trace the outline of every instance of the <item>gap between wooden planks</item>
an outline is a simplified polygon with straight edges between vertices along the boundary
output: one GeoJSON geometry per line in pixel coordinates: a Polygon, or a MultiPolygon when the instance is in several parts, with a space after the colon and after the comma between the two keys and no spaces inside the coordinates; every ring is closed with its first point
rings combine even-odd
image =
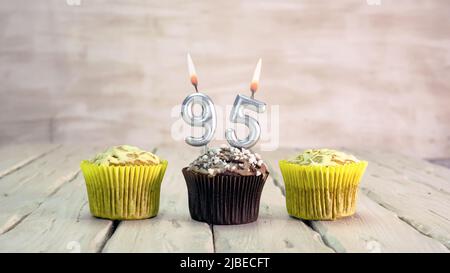
{"type": "Polygon", "coordinates": [[[84,181],[79,173],[79,163],[90,156],[98,149],[63,146],[34,161],[19,171],[14,172],[0,179],[0,205],[2,209],[0,215],[1,234],[0,239],[0,251],[9,252],[67,252],[80,250],[84,251],[96,251],[112,225],[111,221],[98,221],[90,216],[83,219],[88,211],[84,181]],[[95,230],[93,240],[89,240],[89,232],[83,232],[90,229],[95,230]]]}
{"type": "MultiPolygon", "coordinates": [[[[193,160],[197,155],[197,151],[189,148],[162,148],[157,154],[170,160],[163,187],[160,216],[149,220],[120,222],[115,231],[112,221],[91,218],[88,210],[83,178],[79,176],[72,181],[75,174],[68,168],[70,175],[59,173],[64,179],[58,179],[58,170],[65,166],[75,166],[78,173],[78,161],[84,158],[79,151],[71,150],[66,147],[39,158],[29,164],[31,169],[38,173],[38,178],[47,173],[50,179],[44,179],[44,187],[23,204],[19,204],[19,209],[18,218],[12,217],[13,228],[0,237],[0,250],[5,251],[111,251],[143,251],[147,252],[174,251],[228,252],[233,251],[330,251],[321,241],[318,236],[299,220],[288,217],[284,207],[284,199],[280,192],[273,184],[282,185],[276,161],[290,153],[296,153],[291,150],[264,154],[265,161],[270,163],[274,180],[268,180],[263,193],[259,222],[240,226],[214,226],[214,243],[211,229],[208,225],[191,220],[188,213],[186,188],[181,173],[181,168],[193,160]],[[128,238],[127,234],[134,236],[134,242],[128,238]],[[36,238],[35,234],[40,234],[43,240],[36,238]],[[189,235],[183,236],[186,227],[189,235]],[[11,238],[23,238],[14,242],[11,238]],[[115,232],[109,240],[110,232],[115,232]],[[61,206],[61,203],[74,205],[61,206]],[[121,246],[119,242],[128,242],[121,246]],[[270,236],[273,232],[278,236],[270,236]],[[198,242],[194,245],[191,240],[198,242]],[[52,166],[49,162],[57,164],[52,166]],[[47,200],[46,193],[50,196],[47,200]]],[[[441,244],[420,234],[402,221],[394,214],[362,195],[357,216],[334,222],[314,222],[308,223],[321,234],[327,245],[339,252],[418,251],[447,251],[441,244]]],[[[21,196],[17,193],[30,182],[26,176],[19,178],[22,171],[14,172],[0,180],[0,189],[4,190],[2,183],[11,186],[13,181],[22,181],[12,196],[21,196]]],[[[34,176],[31,181],[40,180],[34,176]]],[[[5,200],[0,198],[0,204],[5,200]]]]}
{"type": "Polygon", "coordinates": [[[31,144],[23,144],[17,145],[4,146],[0,148],[0,154],[2,158],[0,162],[0,178],[1,178],[29,164],[35,160],[51,152],[59,147],[61,145],[51,144],[43,144],[39,145],[31,144]]]}
{"type": "Polygon", "coordinates": [[[49,196],[53,194],[63,185],[74,178],[79,171],[79,163],[83,157],[93,150],[87,148],[83,154],[83,149],[76,147],[61,147],[53,151],[32,162],[25,167],[17,171],[5,176],[0,179],[0,205],[2,209],[0,213],[0,234],[6,232],[34,210],[49,196]]]}
{"type": "Polygon", "coordinates": [[[213,236],[209,225],[204,223],[194,221],[189,217],[187,198],[187,191],[185,183],[181,173],[181,168],[190,161],[192,156],[196,156],[193,149],[189,150],[184,147],[161,147],[157,149],[156,154],[162,158],[168,160],[168,167],[161,186],[160,209],[159,213],[155,218],[137,221],[121,221],[111,238],[108,241],[103,251],[106,252],[214,252],[213,236]]]}
{"type": "MultiPolygon", "coordinates": [[[[399,206],[408,207],[419,209],[420,205],[414,203],[422,201],[403,197],[404,192],[414,192],[414,186],[409,183],[400,186],[389,195],[389,184],[397,185],[396,181],[383,180],[384,185],[380,186],[380,179],[373,181],[372,175],[383,171],[374,167],[381,158],[367,158],[363,154],[359,154],[360,159],[369,159],[369,168],[364,176],[361,184],[363,191],[368,187],[384,193],[377,197],[390,203],[389,198],[400,200],[405,203],[397,202],[395,207],[388,209],[379,204],[379,200],[369,198],[360,192],[357,212],[354,216],[336,221],[311,221],[310,225],[321,234],[325,242],[337,252],[449,252],[444,245],[441,237],[424,236],[422,231],[397,214],[399,206]]],[[[273,163],[281,159],[289,158],[299,152],[299,149],[279,149],[278,151],[264,154],[266,159],[273,163]]],[[[271,169],[277,184],[284,193],[284,184],[278,166],[271,169]]],[[[440,196],[437,201],[449,202],[448,198],[440,196]]],[[[426,223],[423,218],[415,217],[417,219],[426,223]]],[[[397,171],[402,174],[402,168],[397,171]]],[[[424,196],[421,191],[418,195],[424,196]]],[[[446,229],[450,225],[445,224],[446,229]]],[[[403,160],[409,161],[405,157],[403,160]]]]}
{"type": "Polygon", "coordinates": [[[161,207],[159,215],[155,218],[141,221],[122,221],[105,247],[104,252],[121,252],[125,251],[140,252],[223,252],[285,252],[289,251],[294,252],[304,251],[309,252],[332,252],[321,241],[320,236],[300,222],[291,219],[285,214],[280,214],[283,203],[281,193],[272,185],[272,181],[268,180],[262,199],[262,210],[258,221],[251,224],[235,226],[217,226],[211,227],[204,223],[194,221],[190,217],[188,209],[187,191],[181,169],[186,166],[199,155],[199,149],[182,146],[180,147],[161,147],[158,151],[158,155],[169,160],[169,166],[163,183],[161,195],[161,207]]]}
{"type": "Polygon", "coordinates": [[[448,169],[424,161],[391,154],[377,154],[365,152],[366,153],[360,153],[361,157],[366,157],[371,163],[367,171],[366,177],[361,186],[364,193],[381,205],[397,214],[399,218],[409,224],[423,234],[434,239],[439,241],[450,249],[450,178],[448,169]]]}

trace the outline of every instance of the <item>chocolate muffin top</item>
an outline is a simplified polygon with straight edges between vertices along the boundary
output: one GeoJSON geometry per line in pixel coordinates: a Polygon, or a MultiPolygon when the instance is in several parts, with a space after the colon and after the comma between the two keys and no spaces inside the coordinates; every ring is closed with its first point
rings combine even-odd
{"type": "Polygon", "coordinates": [[[289,160],[290,164],[291,163],[302,165],[328,166],[335,166],[344,165],[350,163],[356,163],[360,161],[352,155],[341,152],[336,150],[328,149],[310,149],[304,151],[293,159],[289,160]]]}
{"type": "Polygon", "coordinates": [[[104,152],[97,154],[94,159],[91,160],[91,163],[96,164],[102,166],[115,166],[138,165],[157,165],[161,162],[159,158],[155,155],[153,153],[142,150],[137,147],[128,145],[123,145],[119,146],[115,146],[108,149],[104,152]]]}
{"type": "Polygon", "coordinates": [[[211,148],[205,153],[200,156],[189,165],[188,170],[195,172],[212,176],[219,174],[242,176],[259,176],[267,173],[267,168],[260,155],[244,148],[229,147],[229,146],[224,145],[219,148],[211,148]]]}

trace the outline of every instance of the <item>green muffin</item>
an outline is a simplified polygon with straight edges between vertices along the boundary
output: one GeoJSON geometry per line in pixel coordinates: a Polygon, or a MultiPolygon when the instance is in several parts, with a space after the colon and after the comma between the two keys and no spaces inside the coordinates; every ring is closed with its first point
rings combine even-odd
{"type": "Polygon", "coordinates": [[[361,161],[352,155],[332,149],[315,149],[304,151],[296,157],[290,160],[283,160],[279,162],[285,185],[286,193],[286,204],[289,215],[299,218],[310,220],[334,220],[342,217],[349,216],[355,213],[359,183],[368,164],[368,161],[361,161]]]}
{"type": "Polygon", "coordinates": [[[101,218],[127,220],[125,219],[141,219],[153,217],[157,215],[159,209],[160,189],[162,181],[167,165],[167,161],[161,159],[152,153],[145,151],[133,146],[125,145],[113,147],[102,153],[97,154],[92,160],[85,160],[81,162],[81,169],[85,179],[87,190],[91,214],[101,218]]]}

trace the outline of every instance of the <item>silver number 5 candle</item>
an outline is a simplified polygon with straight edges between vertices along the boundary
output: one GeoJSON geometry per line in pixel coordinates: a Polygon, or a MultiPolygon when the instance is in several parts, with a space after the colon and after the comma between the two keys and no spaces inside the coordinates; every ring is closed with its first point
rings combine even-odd
{"type": "Polygon", "coordinates": [[[193,146],[203,146],[208,144],[211,140],[213,138],[216,127],[216,113],[214,105],[211,99],[206,95],[202,93],[198,92],[198,81],[194,66],[191,58],[189,53],[187,57],[188,61],[188,66],[190,75],[190,79],[192,84],[195,88],[196,92],[186,97],[182,104],[181,110],[181,114],[184,121],[194,127],[205,127],[205,133],[199,137],[189,136],[185,138],[186,143],[193,146]],[[194,105],[199,104],[202,108],[201,115],[194,115],[194,105]]]}
{"type": "Polygon", "coordinates": [[[251,98],[239,94],[236,98],[232,109],[230,115],[230,121],[233,123],[238,123],[243,124],[247,126],[249,130],[248,136],[244,139],[240,140],[237,138],[235,130],[232,128],[228,128],[225,133],[225,136],[230,145],[237,147],[250,148],[256,144],[260,137],[261,131],[260,126],[258,121],[252,117],[243,113],[245,108],[254,111],[258,113],[263,113],[265,110],[266,104],[258,100],[254,99],[254,94],[258,88],[260,74],[261,68],[261,59],[260,59],[255,70],[250,88],[252,94],[251,98]]]}

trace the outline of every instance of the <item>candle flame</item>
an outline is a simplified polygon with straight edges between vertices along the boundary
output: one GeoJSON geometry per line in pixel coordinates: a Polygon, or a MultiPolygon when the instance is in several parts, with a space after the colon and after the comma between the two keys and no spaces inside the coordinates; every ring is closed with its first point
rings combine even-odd
{"type": "Polygon", "coordinates": [[[256,92],[259,86],[259,82],[261,71],[262,59],[260,58],[255,69],[252,80],[250,87],[250,89],[252,93],[256,92]]]}
{"type": "Polygon", "coordinates": [[[188,69],[191,83],[196,87],[198,84],[198,80],[194,64],[191,57],[189,53],[187,55],[188,69]]]}

